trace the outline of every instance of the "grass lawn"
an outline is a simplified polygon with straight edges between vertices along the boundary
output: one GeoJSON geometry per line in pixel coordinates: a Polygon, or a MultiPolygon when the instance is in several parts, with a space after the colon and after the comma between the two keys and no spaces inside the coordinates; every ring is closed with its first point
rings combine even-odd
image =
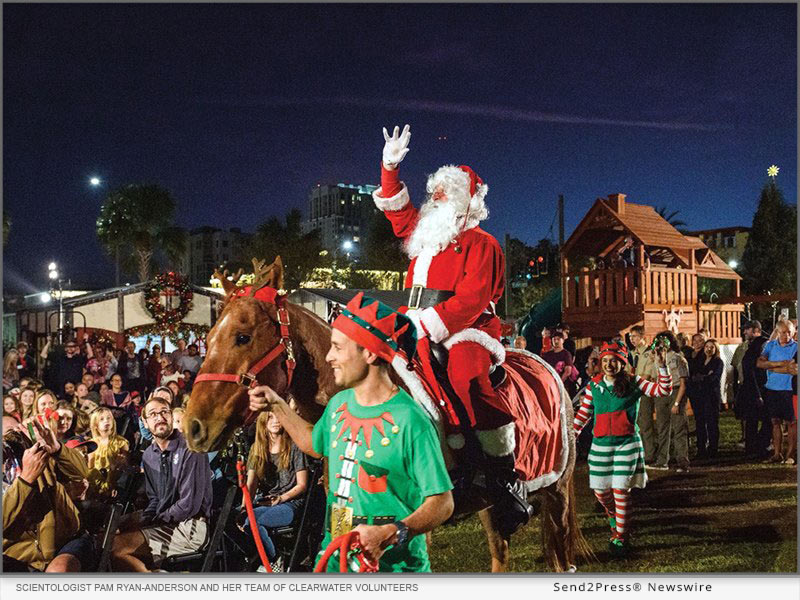
{"type": "MultiPolygon", "coordinates": [[[[608,533],[607,522],[589,487],[586,461],[577,463],[575,478],[580,523],[583,532],[596,554],[597,562],[578,565],[580,572],[797,572],[797,467],[745,462],[736,444],[740,437],[739,423],[729,410],[720,416],[720,457],[714,461],[695,462],[688,473],[680,474],[673,471],[650,471],[647,489],[634,491],[634,511],[632,517],[632,555],[626,559],[613,559],[607,551],[608,533]]],[[[433,532],[430,555],[434,572],[489,572],[490,558],[483,531],[477,516],[433,532]]],[[[547,570],[542,557],[539,517],[512,538],[510,570],[517,572],[541,572],[547,570]]],[[[693,434],[690,434],[690,456],[694,453],[693,434]]]]}

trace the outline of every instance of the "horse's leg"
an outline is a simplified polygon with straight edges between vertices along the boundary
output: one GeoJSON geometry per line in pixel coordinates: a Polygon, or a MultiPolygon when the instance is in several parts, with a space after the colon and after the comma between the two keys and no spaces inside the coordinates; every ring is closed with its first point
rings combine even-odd
{"type": "Polygon", "coordinates": [[[508,569],[509,555],[509,540],[502,537],[494,525],[492,514],[493,506],[485,509],[480,510],[478,514],[486,534],[491,557],[491,572],[506,572],[508,569]]]}
{"type": "Polygon", "coordinates": [[[565,421],[568,425],[568,454],[566,468],[557,481],[541,490],[542,498],[542,509],[541,513],[542,525],[543,553],[548,566],[555,571],[575,571],[575,557],[579,555],[586,560],[592,560],[594,555],[588,543],[582,534],[577,517],[577,503],[575,498],[573,477],[576,458],[576,437],[571,425],[573,418],[573,410],[562,389],[562,401],[565,407],[565,421]]]}

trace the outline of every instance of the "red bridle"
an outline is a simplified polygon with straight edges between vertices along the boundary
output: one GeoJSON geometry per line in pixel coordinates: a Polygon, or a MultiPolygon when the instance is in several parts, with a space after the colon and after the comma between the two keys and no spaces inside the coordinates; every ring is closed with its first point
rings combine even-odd
{"type": "MultiPolygon", "coordinates": [[[[286,296],[273,288],[263,287],[253,295],[257,300],[277,306],[279,330],[281,338],[277,345],[264,356],[250,367],[245,373],[234,374],[228,373],[204,373],[198,374],[194,384],[205,381],[218,381],[232,383],[248,388],[256,387],[259,373],[278,358],[281,354],[286,353],[287,391],[291,384],[296,362],[289,333],[290,318],[286,305],[286,296]]],[[[233,291],[228,298],[229,302],[237,298],[249,295],[251,287],[247,286],[233,291]]],[[[257,413],[249,411],[243,426],[250,425],[257,413]]]]}

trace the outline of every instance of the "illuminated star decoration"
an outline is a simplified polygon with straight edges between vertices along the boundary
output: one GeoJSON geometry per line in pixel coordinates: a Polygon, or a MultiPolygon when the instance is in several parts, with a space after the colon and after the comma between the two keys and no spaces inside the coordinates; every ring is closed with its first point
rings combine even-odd
{"type": "Polygon", "coordinates": [[[336,423],[344,422],[343,426],[337,436],[338,440],[349,428],[351,441],[356,441],[359,431],[363,429],[365,441],[368,449],[370,446],[373,428],[378,430],[384,438],[386,436],[383,421],[386,421],[392,425],[395,425],[392,415],[388,412],[385,412],[378,417],[374,418],[359,418],[350,414],[345,403],[336,411],[341,414],[336,423]]]}
{"type": "Polygon", "coordinates": [[[772,166],[768,167],[767,172],[768,176],[772,178],[774,182],[776,175],[777,177],[779,171],[779,167],[775,165],[770,165],[772,166]]]}

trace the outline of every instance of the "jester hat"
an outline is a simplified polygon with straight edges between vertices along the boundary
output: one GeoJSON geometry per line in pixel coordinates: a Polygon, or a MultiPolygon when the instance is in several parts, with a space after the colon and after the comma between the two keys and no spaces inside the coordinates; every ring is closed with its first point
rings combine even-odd
{"type": "Polygon", "coordinates": [[[398,352],[403,353],[408,361],[412,358],[416,350],[417,334],[414,324],[407,316],[396,311],[381,302],[359,292],[346,306],[332,324],[333,328],[337,329],[361,346],[371,351],[391,364],[398,352]]]}
{"type": "Polygon", "coordinates": [[[601,358],[606,355],[614,356],[624,363],[628,363],[628,351],[626,346],[617,342],[613,342],[609,343],[603,343],[601,347],[599,356],[601,358]]]}

